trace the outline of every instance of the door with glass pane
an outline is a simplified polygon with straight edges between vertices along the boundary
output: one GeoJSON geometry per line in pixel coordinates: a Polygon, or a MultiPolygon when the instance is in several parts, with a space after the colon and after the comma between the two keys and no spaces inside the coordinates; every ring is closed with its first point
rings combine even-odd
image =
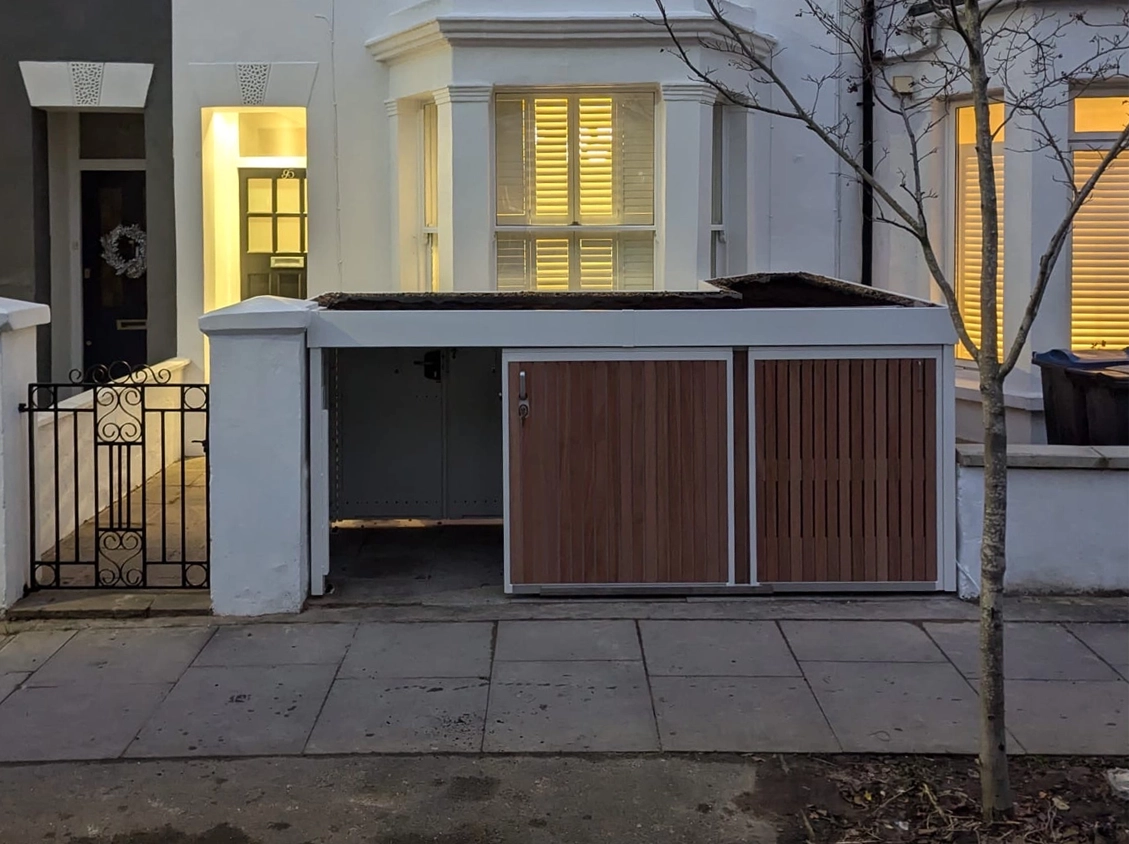
{"type": "Polygon", "coordinates": [[[241,220],[241,271],[243,299],[261,295],[271,295],[303,299],[307,296],[306,257],[308,250],[306,170],[289,168],[285,169],[240,169],[241,220]]]}

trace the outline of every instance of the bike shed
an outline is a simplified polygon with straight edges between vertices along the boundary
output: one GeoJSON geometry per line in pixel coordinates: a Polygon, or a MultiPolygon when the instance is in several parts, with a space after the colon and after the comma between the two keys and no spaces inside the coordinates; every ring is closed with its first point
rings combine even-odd
{"type": "Polygon", "coordinates": [[[953,331],[946,308],[893,293],[802,273],[754,275],[716,281],[694,292],[327,294],[316,300],[304,329],[309,365],[309,592],[320,596],[332,580],[330,527],[411,525],[423,542],[430,526],[501,523],[499,547],[478,562],[496,568],[500,594],[727,593],[790,590],[955,590],[953,499],[953,331]]]}

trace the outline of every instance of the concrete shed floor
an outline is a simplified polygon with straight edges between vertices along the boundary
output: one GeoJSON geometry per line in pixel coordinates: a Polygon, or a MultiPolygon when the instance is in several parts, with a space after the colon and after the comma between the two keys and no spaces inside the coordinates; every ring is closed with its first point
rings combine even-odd
{"type": "Polygon", "coordinates": [[[334,530],[331,536],[330,593],[314,601],[325,606],[389,604],[476,605],[499,603],[507,600],[503,592],[503,530],[501,526],[465,525],[444,525],[424,527],[344,528],[334,530]]]}

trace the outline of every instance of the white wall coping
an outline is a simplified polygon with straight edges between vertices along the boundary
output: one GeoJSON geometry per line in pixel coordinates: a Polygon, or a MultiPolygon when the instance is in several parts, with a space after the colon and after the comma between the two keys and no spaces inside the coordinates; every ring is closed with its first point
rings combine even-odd
{"type": "MultiPolygon", "coordinates": [[[[46,408],[39,409],[33,414],[36,418],[36,427],[41,428],[54,424],[56,417],[71,411],[88,409],[93,406],[94,398],[94,389],[84,389],[84,391],[61,401],[57,403],[57,414],[54,409],[46,408]]],[[[148,365],[142,370],[177,372],[187,368],[191,363],[191,359],[178,357],[169,359],[153,365],[148,365]]],[[[110,382],[107,386],[115,384],[129,384],[130,376],[124,376],[110,382]]],[[[180,386],[172,383],[166,384],[145,381],[141,382],[152,386],[180,386]]],[[[76,383],[75,388],[83,385],[76,383]]]]}
{"type": "Polygon", "coordinates": [[[201,331],[206,335],[257,333],[285,333],[304,332],[310,325],[312,314],[319,307],[313,300],[299,300],[273,296],[258,296],[205,314],[199,318],[198,323],[201,331]]]}
{"type": "Polygon", "coordinates": [[[48,305],[9,298],[0,297],[0,332],[28,328],[50,323],[50,309],[48,305]]]}
{"type": "MultiPolygon", "coordinates": [[[[518,46],[621,45],[625,43],[640,45],[668,45],[670,36],[656,13],[653,20],[634,14],[517,16],[513,15],[439,15],[421,23],[407,24],[404,28],[375,36],[366,42],[366,46],[376,61],[389,62],[443,44],[454,46],[518,46]]],[[[672,28],[683,42],[728,38],[729,31],[709,14],[671,13],[668,17],[672,28]]],[[[738,9],[747,13],[732,20],[754,49],[767,59],[776,43],[772,38],[753,30],[749,20],[741,21],[740,17],[748,17],[748,10],[738,9]]]]}
{"type": "MultiPolygon", "coordinates": [[[[1008,447],[1008,467],[1027,469],[1088,469],[1129,471],[1129,446],[1084,446],[1015,444],[1008,447]]],[[[968,468],[984,467],[984,444],[958,444],[957,449],[957,465],[968,468]]]]}

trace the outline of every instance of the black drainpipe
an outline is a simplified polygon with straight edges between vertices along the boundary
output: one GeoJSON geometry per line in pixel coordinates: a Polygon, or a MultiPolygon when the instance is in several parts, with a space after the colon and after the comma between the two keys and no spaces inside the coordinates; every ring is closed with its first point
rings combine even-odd
{"type": "MultiPolygon", "coordinates": [[[[862,11],[862,23],[863,33],[861,101],[862,113],[862,167],[866,173],[872,175],[874,171],[874,50],[875,0],[864,0],[862,11]]],[[[862,188],[861,271],[861,280],[864,285],[873,286],[874,191],[870,184],[864,180],[862,188]]]]}

